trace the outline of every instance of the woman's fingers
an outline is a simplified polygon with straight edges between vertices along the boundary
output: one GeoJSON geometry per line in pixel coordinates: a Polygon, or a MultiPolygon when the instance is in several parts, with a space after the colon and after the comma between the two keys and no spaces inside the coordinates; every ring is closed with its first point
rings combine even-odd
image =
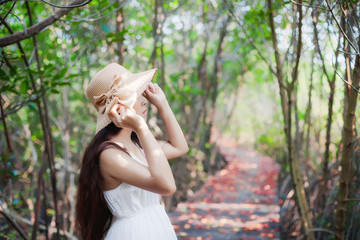
{"type": "Polygon", "coordinates": [[[151,93],[156,93],[156,91],[154,83],[150,82],[148,88],[151,93]]]}
{"type": "Polygon", "coordinates": [[[140,121],[144,119],[138,115],[133,108],[128,107],[120,104],[116,104],[110,111],[108,115],[110,119],[117,127],[122,128],[128,128],[133,130],[137,129],[138,125],[143,123],[140,121]]]}
{"type": "Polygon", "coordinates": [[[157,89],[160,87],[155,83],[155,84],[151,82],[150,82],[147,89],[145,90],[143,95],[146,96],[151,97],[152,95],[157,93],[157,89]]]}
{"type": "Polygon", "coordinates": [[[120,125],[121,119],[121,117],[119,113],[118,112],[117,110],[115,113],[115,115],[116,119],[120,125]]]}
{"type": "Polygon", "coordinates": [[[144,97],[152,103],[153,97],[153,93],[149,88],[145,90],[143,94],[144,97]]]}
{"type": "Polygon", "coordinates": [[[125,108],[126,107],[122,106],[120,108],[120,115],[121,119],[124,119],[126,117],[125,108]]]}
{"type": "Polygon", "coordinates": [[[145,90],[143,94],[145,97],[149,96],[150,95],[149,91],[150,93],[149,89],[149,88],[145,90]]]}
{"type": "Polygon", "coordinates": [[[118,108],[118,106],[115,106],[110,110],[109,115],[110,120],[114,122],[116,124],[114,125],[120,126],[121,124],[121,119],[120,115],[119,115],[117,110],[118,108]]]}

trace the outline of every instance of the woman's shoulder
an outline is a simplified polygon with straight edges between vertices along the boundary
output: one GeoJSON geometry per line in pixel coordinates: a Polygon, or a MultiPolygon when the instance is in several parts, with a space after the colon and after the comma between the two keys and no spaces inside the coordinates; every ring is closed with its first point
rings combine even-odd
{"type": "Polygon", "coordinates": [[[126,153],[127,155],[128,153],[128,151],[127,151],[125,146],[123,144],[114,142],[112,141],[106,141],[102,143],[101,143],[99,147],[99,152],[101,153],[107,150],[119,150],[126,153]]]}
{"type": "Polygon", "coordinates": [[[106,141],[100,144],[99,150],[100,154],[99,155],[100,160],[106,158],[110,158],[108,157],[116,155],[120,154],[120,156],[130,156],[128,152],[125,147],[121,144],[110,141],[106,141]]]}

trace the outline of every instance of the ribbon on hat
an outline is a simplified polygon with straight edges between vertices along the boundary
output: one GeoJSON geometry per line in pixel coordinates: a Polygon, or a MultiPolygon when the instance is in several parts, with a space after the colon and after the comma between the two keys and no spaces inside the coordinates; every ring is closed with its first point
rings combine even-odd
{"type": "Polygon", "coordinates": [[[124,81],[119,81],[121,80],[121,76],[117,76],[115,73],[113,80],[113,82],[108,91],[97,96],[94,96],[95,104],[96,107],[98,111],[102,113],[100,114],[104,114],[108,115],[112,107],[117,103],[119,103],[129,107],[132,107],[135,103],[137,98],[137,94],[135,90],[131,89],[124,81]]]}

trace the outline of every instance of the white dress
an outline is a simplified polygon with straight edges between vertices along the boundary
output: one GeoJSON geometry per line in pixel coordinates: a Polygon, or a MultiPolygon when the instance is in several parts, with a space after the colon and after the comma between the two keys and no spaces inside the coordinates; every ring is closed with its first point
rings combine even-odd
{"type": "MultiPolygon", "coordinates": [[[[160,204],[160,200],[159,195],[128,184],[123,182],[115,189],[104,191],[104,196],[110,210],[115,218],[105,237],[105,240],[176,240],[177,238],[168,216],[164,208],[160,204]]],[[[133,159],[145,165],[146,165],[135,156],[131,155],[133,159]]]]}

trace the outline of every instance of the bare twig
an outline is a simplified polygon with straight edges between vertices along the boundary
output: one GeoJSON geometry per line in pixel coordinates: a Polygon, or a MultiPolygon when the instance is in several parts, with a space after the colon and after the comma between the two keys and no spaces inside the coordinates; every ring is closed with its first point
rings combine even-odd
{"type": "Polygon", "coordinates": [[[8,214],[1,210],[0,209],[0,214],[4,216],[5,218],[9,223],[9,224],[13,226],[16,231],[20,234],[23,239],[28,240],[28,236],[27,238],[26,234],[22,228],[11,218],[8,214]]]}
{"type": "Polygon", "coordinates": [[[360,55],[360,53],[353,53],[346,51],[338,49],[337,51],[345,54],[352,55],[356,55],[354,56],[359,55],[360,55]]]}
{"type": "MultiPolygon", "coordinates": [[[[28,226],[32,227],[33,225],[33,223],[28,219],[24,218],[17,213],[15,212],[12,217],[17,221],[23,223],[21,224],[25,224],[28,226]]],[[[60,230],[60,234],[63,236],[67,236],[65,237],[75,240],[77,239],[74,235],[64,230],[60,230]]],[[[4,213],[8,215],[9,215],[9,209],[7,208],[1,208],[0,206],[0,212],[1,214],[4,213]]],[[[39,224],[39,229],[42,230],[46,230],[46,228],[43,224],[39,224]]],[[[55,227],[51,226],[48,227],[53,231],[56,230],[55,227]]],[[[24,238],[27,240],[28,240],[28,238],[24,238]]]]}
{"type": "Polygon", "coordinates": [[[354,49],[357,54],[359,54],[358,50],[353,44],[350,40],[347,35],[344,31],[342,27],[340,25],[333,12],[333,9],[331,9],[329,4],[328,0],[325,0],[326,3],[329,9],[329,13],[330,12],[338,27],[341,32],[348,42],[350,46],[354,49]]]}
{"type": "MultiPolygon", "coordinates": [[[[2,59],[9,68],[11,72],[11,73],[15,74],[16,72],[14,68],[11,64],[8,58],[7,57],[6,53],[2,50],[1,51],[1,57],[4,59],[2,59]]],[[[2,68],[2,64],[1,62],[1,66],[2,68]]]]}
{"type": "Polygon", "coordinates": [[[13,4],[10,9],[3,18],[0,23],[0,27],[3,23],[3,21],[5,21],[7,17],[12,11],[17,1],[18,0],[15,0],[13,4]]]}
{"type": "Polygon", "coordinates": [[[267,60],[260,50],[255,44],[253,40],[248,34],[246,30],[245,30],[238,17],[236,17],[232,9],[234,9],[233,5],[226,0],[226,3],[229,5],[228,10],[233,19],[234,19],[239,26],[241,28],[244,30],[243,32],[250,41],[249,41],[250,43],[255,49],[260,57],[268,66],[271,72],[276,76],[277,76],[277,74],[276,72],[267,60]]]}
{"type": "Polygon", "coordinates": [[[99,13],[103,13],[106,10],[111,7],[117,2],[119,1],[115,0],[113,2],[109,4],[105,7],[94,13],[89,15],[85,18],[78,18],[75,16],[72,17],[77,20],[67,20],[65,21],[75,22],[86,21],[92,17],[93,17],[99,14],[99,13]]]}
{"type": "Polygon", "coordinates": [[[21,19],[16,15],[10,12],[3,9],[0,9],[0,11],[4,11],[5,12],[6,11],[7,12],[14,17],[20,22],[21,22],[21,19]]]}
{"type": "Polygon", "coordinates": [[[84,2],[83,3],[70,5],[71,4],[67,5],[59,5],[49,2],[45,0],[40,0],[43,2],[51,6],[59,8],[74,8],[83,6],[91,2],[93,0],[88,0],[84,2]]]}
{"type": "Polygon", "coordinates": [[[324,72],[328,82],[330,85],[330,77],[327,71],[323,55],[321,49],[320,50],[319,40],[317,26],[318,16],[315,10],[313,10],[312,12],[313,22],[312,20],[313,24],[315,45],[315,47],[317,51],[319,56],[322,63],[322,67],[323,71],[324,72]]]}
{"type": "Polygon", "coordinates": [[[166,12],[164,12],[165,18],[169,15],[175,12],[179,9],[185,4],[187,3],[187,0],[182,0],[184,1],[180,1],[179,5],[174,9],[170,10],[166,12]]]}
{"type": "Polygon", "coordinates": [[[351,83],[346,80],[340,75],[336,69],[335,68],[335,72],[340,78],[341,79],[347,84],[353,88],[353,89],[359,93],[360,93],[360,90],[356,88],[356,87],[351,84],[353,83],[351,83]]]}
{"type": "MultiPolygon", "coordinates": [[[[104,15],[102,15],[96,18],[88,18],[90,17],[84,18],[74,18],[77,20],[61,20],[61,21],[78,22],[86,21],[88,22],[92,22],[100,20],[112,14],[117,12],[118,11],[122,8],[123,8],[126,2],[125,0],[124,2],[122,2],[120,6],[109,13],[104,15]]],[[[106,6],[105,8],[100,10],[100,12],[101,12],[107,8],[106,6]]]]}
{"type": "MultiPolygon", "coordinates": [[[[320,7],[316,5],[309,5],[300,3],[293,0],[291,0],[291,2],[297,5],[307,7],[319,9],[327,11],[329,11],[329,8],[320,7]]],[[[338,2],[337,0],[332,8],[330,8],[331,10],[334,9],[338,2]]]]}
{"type": "MultiPolygon", "coordinates": [[[[40,93],[32,95],[28,98],[23,101],[16,104],[10,108],[0,117],[0,121],[2,121],[3,117],[5,117],[9,115],[13,114],[20,110],[21,108],[25,106],[31,102],[33,102],[37,100],[43,95],[44,95],[45,91],[40,93]]],[[[49,89],[48,87],[47,89],[49,89]]]]}
{"type": "Polygon", "coordinates": [[[14,0],[2,0],[4,1],[0,1],[0,5],[5,4],[5,3],[13,1],[14,0]]]}
{"type": "Polygon", "coordinates": [[[328,11],[328,9],[323,7],[321,7],[314,5],[309,5],[300,3],[293,0],[291,0],[291,2],[299,6],[301,6],[313,8],[319,9],[323,10],[328,11]]]}
{"type": "Polygon", "coordinates": [[[314,229],[310,229],[309,231],[316,232],[324,232],[334,235],[336,235],[335,232],[325,229],[321,228],[312,228],[314,229]]]}

